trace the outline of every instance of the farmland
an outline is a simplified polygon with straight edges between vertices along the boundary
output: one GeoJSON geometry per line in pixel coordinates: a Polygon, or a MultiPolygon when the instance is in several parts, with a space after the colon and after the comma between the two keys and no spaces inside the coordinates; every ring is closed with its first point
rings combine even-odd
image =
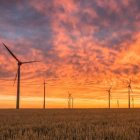
{"type": "Polygon", "coordinates": [[[7,109],[8,110],[0,109],[0,140],[28,140],[28,139],[33,140],[37,139],[46,140],[90,140],[95,139],[99,140],[104,139],[119,139],[117,140],[124,139],[124,140],[131,139],[140,139],[140,109],[45,109],[47,110],[39,109],[19,109],[21,110],[7,109]]]}

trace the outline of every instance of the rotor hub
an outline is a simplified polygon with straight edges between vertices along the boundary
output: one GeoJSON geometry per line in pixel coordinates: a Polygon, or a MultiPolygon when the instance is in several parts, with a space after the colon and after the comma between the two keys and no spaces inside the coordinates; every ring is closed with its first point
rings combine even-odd
{"type": "Polygon", "coordinates": [[[18,62],[19,67],[21,64],[22,66],[22,62],[18,62]]]}

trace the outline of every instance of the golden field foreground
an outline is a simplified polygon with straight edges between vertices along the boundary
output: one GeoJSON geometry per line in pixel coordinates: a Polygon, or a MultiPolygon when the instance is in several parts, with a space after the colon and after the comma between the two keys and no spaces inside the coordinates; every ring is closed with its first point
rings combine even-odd
{"type": "Polygon", "coordinates": [[[107,140],[108,139],[112,140],[113,139],[120,140],[136,139],[134,140],[140,139],[140,109],[45,109],[47,110],[39,109],[27,109],[13,110],[15,109],[8,110],[0,109],[0,140],[29,140],[27,139],[34,140],[38,139],[45,140],[91,140],[95,139],[99,140],[103,139],[107,140]]]}

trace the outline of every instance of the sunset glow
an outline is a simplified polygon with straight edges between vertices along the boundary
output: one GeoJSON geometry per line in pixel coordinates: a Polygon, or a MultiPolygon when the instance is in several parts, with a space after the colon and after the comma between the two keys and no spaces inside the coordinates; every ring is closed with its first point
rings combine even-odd
{"type": "Polygon", "coordinates": [[[5,48],[2,43],[5,43],[20,61],[41,61],[41,62],[23,65],[22,64],[21,69],[20,108],[43,108],[43,87],[39,87],[43,82],[43,76],[46,80],[46,108],[67,108],[68,104],[68,91],[71,93],[74,99],[74,108],[108,108],[108,90],[112,84],[113,85],[111,92],[111,108],[117,108],[117,100],[119,100],[120,108],[128,108],[128,83],[130,78],[132,81],[131,106],[132,104],[132,95],[135,103],[135,107],[140,107],[140,33],[140,0],[112,0],[114,1],[100,0],[95,1],[89,0],[43,0],[39,1],[35,0],[31,1],[27,0],[22,1],[14,0],[7,1],[1,0],[0,3],[0,10],[1,14],[0,19],[0,97],[0,108],[15,108],[16,104],[17,86],[17,80],[14,86],[13,85],[15,76],[18,68],[17,63],[5,48]]]}

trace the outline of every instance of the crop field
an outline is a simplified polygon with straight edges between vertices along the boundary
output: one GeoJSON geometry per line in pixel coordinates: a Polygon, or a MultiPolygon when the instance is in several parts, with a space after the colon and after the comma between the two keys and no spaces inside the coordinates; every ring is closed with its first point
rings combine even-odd
{"type": "Polygon", "coordinates": [[[15,110],[13,109],[9,110],[5,110],[1,109],[0,112],[0,140],[34,140],[38,139],[45,140],[95,140],[93,139],[100,140],[105,139],[105,140],[109,139],[110,140],[114,139],[119,140],[124,139],[122,140],[136,139],[134,140],[140,139],[140,109],[45,109],[47,110],[39,109],[25,109],[15,110]]]}

